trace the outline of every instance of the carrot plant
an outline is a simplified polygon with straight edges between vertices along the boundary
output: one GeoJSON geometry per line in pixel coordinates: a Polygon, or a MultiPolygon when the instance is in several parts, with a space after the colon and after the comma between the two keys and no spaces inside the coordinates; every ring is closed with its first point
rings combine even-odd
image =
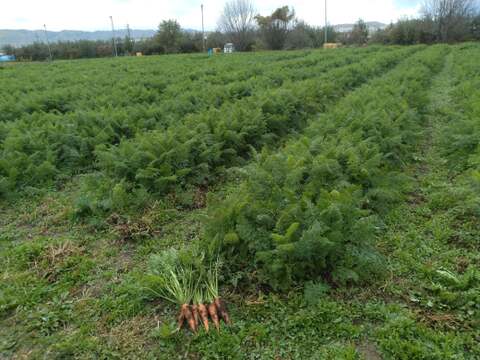
{"type": "Polygon", "coordinates": [[[229,266],[243,272],[246,258],[250,259],[249,269],[256,272],[259,281],[267,283],[276,288],[288,288],[296,282],[321,278],[337,283],[356,282],[366,279],[382,268],[381,259],[372,245],[378,230],[378,218],[390,206],[401,199],[409,180],[400,174],[402,166],[418,139],[415,135],[422,126],[422,108],[427,102],[426,94],[431,77],[441,69],[447,48],[441,46],[430,48],[407,59],[399,66],[383,77],[374,81],[348,96],[329,112],[321,116],[305,130],[305,136],[292,140],[278,152],[259,154],[258,159],[248,168],[246,181],[224,200],[212,207],[205,240],[211,246],[219,248],[229,260],[229,266]]]}
{"type": "MultiPolygon", "coordinates": [[[[218,279],[220,266],[220,262],[217,258],[217,260],[210,268],[207,274],[206,288],[207,288],[208,297],[210,300],[209,308],[209,312],[214,313],[216,318],[218,318],[218,314],[223,321],[227,324],[230,324],[231,322],[229,315],[227,311],[225,303],[221,298],[219,294],[218,279]]],[[[218,326],[214,319],[215,324],[218,329],[218,326]]]]}
{"type": "Polygon", "coordinates": [[[0,358],[41,357],[63,358],[162,357],[221,358],[432,358],[480,358],[478,249],[480,204],[479,45],[474,43],[451,46],[359,48],[334,51],[270,52],[211,58],[196,56],[125,58],[43,64],[20,64],[0,70],[0,273],[0,358]],[[173,333],[156,299],[174,311],[179,328],[200,334],[173,333]],[[224,332],[211,331],[232,322],[225,305],[236,315],[232,325],[224,332]],[[26,195],[38,195],[5,203],[2,198],[26,195]],[[71,213],[76,221],[92,217],[90,225],[69,222],[71,213]],[[143,240],[134,244],[117,239],[135,237],[143,240]]]}
{"type": "Polygon", "coordinates": [[[202,324],[207,333],[210,328],[209,323],[210,319],[219,331],[221,319],[227,324],[231,323],[224,301],[220,297],[218,280],[220,268],[220,263],[218,259],[208,266],[205,265],[207,260],[202,252],[193,244],[188,249],[180,250],[170,249],[151,256],[149,265],[151,273],[154,277],[155,288],[149,288],[155,295],[180,306],[180,311],[178,317],[178,330],[186,322],[191,330],[195,333],[202,324]]]}
{"type": "Polygon", "coordinates": [[[229,104],[246,97],[261,96],[268,91],[284,86],[285,82],[309,78],[330,69],[354,62],[375,49],[347,51],[342,55],[314,53],[311,60],[298,67],[298,60],[313,54],[306,52],[299,52],[290,56],[257,56],[255,73],[244,67],[242,59],[230,60],[227,64],[219,58],[213,68],[210,62],[200,67],[191,65],[195,60],[188,57],[174,62],[137,59],[136,64],[126,64],[122,72],[113,72],[106,60],[98,61],[97,67],[91,67],[86,64],[72,68],[68,63],[58,64],[48,70],[48,76],[43,78],[41,67],[22,67],[21,71],[3,71],[0,80],[4,85],[0,91],[0,146],[0,172],[3,186],[10,192],[33,186],[44,187],[57,180],[79,173],[89,172],[95,169],[96,147],[113,145],[147,131],[179,125],[190,114],[207,111],[211,108],[228,108],[229,104]],[[160,68],[162,72],[162,77],[145,76],[147,70],[158,76],[160,68]],[[96,85],[92,87],[89,77],[96,77],[96,85]],[[138,80],[133,85],[131,78],[138,80]],[[114,77],[115,87],[111,86],[114,77]],[[208,85],[209,91],[203,91],[208,85]]]}
{"type": "Polygon", "coordinates": [[[159,286],[152,290],[155,294],[168,301],[176,304],[180,306],[180,311],[178,317],[178,329],[181,329],[185,321],[193,332],[197,332],[197,324],[194,314],[190,305],[195,293],[195,287],[194,270],[192,266],[186,266],[181,263],[177,251],[172,249],[161,254],[152,256],[150,263],[151,272],[158,277],[159,286]]]}
{"type": "MultiPolygon", "coordinates": [[[[186,118],[183,123],[161,130],[141,133],[131,139],[125,139],[115,146],[109,147],[101,146],[97,148],[95,153],[104,183],[110,183],[112,188],[118,183],[126,184],[132,193],[139,190],[143,190],[154,196],[160,197],[166,194],[181,194],[200,186],[207,186],[224,177],[226,169],[244,164],[251,159],[252,150],[266,146],[275,147],[282,138],[305,128],[311,116],[323,111],[351,90],[397,64],[401,58],[419,51],[422,47],[415,47],[381,52],[372,58],[368,56],[360,62],[340,67],[328,73],[321,73],[306,80],[288,83],[278,89],[255,96],[246,97],[217,109],[213,108],[186,118]]],[[[108,191],[97,201],[102,204],[111,202],[112,193],[108,191]]],[[[179,200],[177,204],[187,208],[192,206],[179,200]]]]}
{"type": "Polygon", "coordinates": [[[195,292],[194,299],[193,298],[194,304],[193,303],[194,312],[195,310],[198,314],[199,322],[200,320],[203,325],[205,330],[207,333],[209,330],[209,316],[207,307],[205,304],[205,294],[204,296],[205,291],[202,286],[198,286],[195,292]]]}

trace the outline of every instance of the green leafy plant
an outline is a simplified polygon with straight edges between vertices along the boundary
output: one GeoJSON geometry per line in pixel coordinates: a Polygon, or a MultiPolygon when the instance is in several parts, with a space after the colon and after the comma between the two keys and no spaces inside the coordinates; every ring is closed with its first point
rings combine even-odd
{"type": "Polygon", "coordinates": [[[331,111],[321,116],[305,129],[305,135],[289,142],[277,152],[264,152],[248,168],[247,180],[223,201],[212,207],[205,240],[209,247],[218,248],[228,257],[235,271],[246,267],[256,271],[259,280],[277,289],[286,289],[298,282],[321,279],[341,284],[365,280],[382,269],[382,261],[373,246],[379,216],[402,198],[409,181],[400,175],[403,163],[416,143],[413,133],[422,126],[421,108],[427,101],[425,94],[432,76],[440,70],[447,48],[439,46],[417,53],[383,77],[373,81],[345,98],[331,111]]]}
{"type": "Polygon", "coordinates": [[[178,251],[171,249],[160,254],[152,256],[150,260],[150,271],[157,277],[159,286],[155,289],[152,289],[153,292],[164,299],[180,306],[180,313],[178,317],[178,328],[180,329],[186,321],[192,331],[196,332],[196,323],[190,305],[195,293],[195,287],[194,270],[192,266],[184,266],[181,262],[178,251]]]}

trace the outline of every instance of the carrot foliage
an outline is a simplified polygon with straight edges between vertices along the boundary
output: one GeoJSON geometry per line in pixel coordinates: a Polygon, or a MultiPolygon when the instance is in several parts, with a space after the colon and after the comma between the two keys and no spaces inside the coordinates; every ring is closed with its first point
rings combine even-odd
{"type": "Polygon", "coordinates": [[[212,248],[218,248],[228,260],[232,272],[253,271],[260,281],[278,289],[287,288],[300,281],[323,279],[337,283],[357,282],[368,279],[383,268],[381,259],[374,247],[374,240],[381,228],[381,216],[393,205],[401,199],[408,188],[408,180],[400,171],[417,143],[417,132],[424,126],[423,109],[428,100],[426,95],[432,76],[442,68],[447,48],[440,45],[420,52],[407,59],[392,71],[349,95],[307,127],[304,136],[290,141],[279,151],[258,153],[256,160],[248,167],[246,180],[225,199],[212,206],[205,241],[212,248]]]}

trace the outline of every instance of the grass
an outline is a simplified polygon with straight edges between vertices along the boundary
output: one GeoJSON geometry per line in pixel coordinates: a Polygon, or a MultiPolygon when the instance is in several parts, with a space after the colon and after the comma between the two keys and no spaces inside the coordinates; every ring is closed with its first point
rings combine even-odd
{"type": "Polygon", "coordinates": [[[223,289],[223,297],[228,301],[233,325],[218,332],[191,334],[186,331],[175,332],[177,307],[157,299],[148,290],[149,278],[145,275],[150,254],[191,240],[202,235],[202,221],[206,210],[181,211],[159,202],[137,216],[129,218],[114,215],[105,222],[72,223],[73,203],[77,191],[75,181],[60,192],[51,191],[9,204],[0,205],[0,278],[0,358],[30,359],[61,358],[95,359],[99,358],[154,359],[408,359],[480,359],[480,288],[478,240],[480,233],[478,219],[460,222],[451,210],[437,206],[439,196],[455,185],[456,179],[439,151],[441,132],[448,128],[444,109],[449,103],[451,57],[447,57],[445,68],[434,80],[430,94],[430,106],[426,111],[424,140],[416,155],[417,162],[405,169],[412,179],[409,201],[392,210],[385,222],[385,229],[377,245],[386,258],[386,273],[367,286],[333,288],[324,284],[309,283],[305,288],[278,295],[257,288],[239,289],[233,281],[223,289]]]}

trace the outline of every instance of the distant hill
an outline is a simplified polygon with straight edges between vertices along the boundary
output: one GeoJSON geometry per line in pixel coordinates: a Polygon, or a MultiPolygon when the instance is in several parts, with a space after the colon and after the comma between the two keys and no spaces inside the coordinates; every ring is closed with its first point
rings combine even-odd
{"type": "MultiPolygon", "coordinates": [[[[375,31],[383,29],[384,29],[389,25],[380,22],[376,22],[374,21],[372,22],[366,22],[369,31],[375,31]]],[[[348,32],[352,30],[354,26],[354,24],[340,24],[338,25],[334,25],[334,29],[338,32],[348,32]]]]}
{"type": "MultiPolygon", "coordinates": [[[[6,45],[19,46],[31,44],[37,41],[44,42],[45,40],[45,34],[43,30],[0,30],[0,48],[6,45]]],[[[91,40],[107,40],[111,39],[112,35],[111,31],[94,31],[90,32],[86,31],[65,30],[60,32],[50,31],[47,32],[49,41],[53,42],[64,41],[91,40]]],[[[131,34],[134,39],[139,39],[151,37],[155,34],[156,30],[137,30],[131,29],[131,34]]],[[[118,29],[116,32],[117,37],[125,37],[127,33],[127,29],[118,29]]]]}

